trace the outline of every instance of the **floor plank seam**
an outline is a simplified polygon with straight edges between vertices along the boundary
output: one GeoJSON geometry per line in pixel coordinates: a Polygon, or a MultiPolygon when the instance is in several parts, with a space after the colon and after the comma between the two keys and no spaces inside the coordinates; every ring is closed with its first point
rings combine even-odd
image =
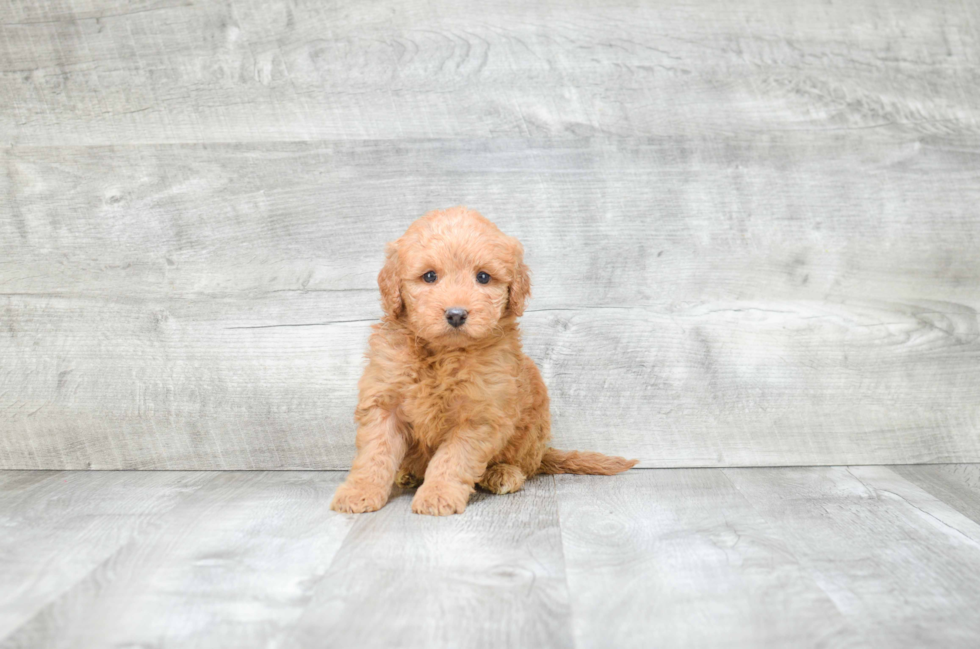
{"type": "Polygon", "coordinates": [[[563,578],[565,586],[568,607],[571,626],[571,637],[573,645],[573,649],[578,649],[579,645],[577,627],[578,615],[573,605],[572,592],[568,577],[568,566],[566,558],[564,529],[563,527],[561,513],[561,495],[558,485],[558,476],[552,475],[550,476],[555,495],[556,517],[559,533],[559,547],[563,578]]]}
{"type": "Polygon", "coordinates": [[[821,583],[821,575],[808,559],[801,556],[795,545],[772,519],[759,509],[756,505],[727,473],[728,469],[721,469],[722,474],[735,490],[764,523],[772,536],[780,541],[815,587],[820,590],[847,624],[850,631],[855,635],[860,637],[865,642],[865,646],[872,646],[863,632],[853,625],[850,618],[833,595],[821,583]]]}

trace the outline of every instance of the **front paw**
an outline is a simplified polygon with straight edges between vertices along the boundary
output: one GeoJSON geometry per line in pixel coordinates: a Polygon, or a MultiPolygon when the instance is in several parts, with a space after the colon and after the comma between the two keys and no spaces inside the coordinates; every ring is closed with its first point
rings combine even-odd
{"type": "Polygon", "coordinates": [[[412,502],[412,511],[418,514],[442,516],[461,513],[465,510],[471,490],[464,484],[456,484],[444,482],[436,483],[425,482],[418,490],[412,502]]]}
{"type": "Polygon", "coordinates": [[[363,513],[377,511],[385,505],[389,494],[389,490],[376,485],[354,484],[345,481],[336,491],[330,506],[332,510],[344,513],[363,513]]]}

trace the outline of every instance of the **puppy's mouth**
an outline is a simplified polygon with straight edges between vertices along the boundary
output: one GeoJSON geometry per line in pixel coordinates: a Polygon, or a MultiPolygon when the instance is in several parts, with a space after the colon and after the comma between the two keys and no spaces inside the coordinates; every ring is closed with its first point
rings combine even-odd
{"type": "Polygon", "coordinates": [[[463,346],[473,342],[481,338],[478,331],[474,329],[472,324],[468,322],[455,327],[451,325],[447,324],[443,327],[438,335],[438,343],[453,346],[463,346]]]}
{"type": "Polygon", "coordinates": [[[458,327],[447,326],[444,331],[444,336],[452,338],[473,338],[466,323],[458,327]]]}

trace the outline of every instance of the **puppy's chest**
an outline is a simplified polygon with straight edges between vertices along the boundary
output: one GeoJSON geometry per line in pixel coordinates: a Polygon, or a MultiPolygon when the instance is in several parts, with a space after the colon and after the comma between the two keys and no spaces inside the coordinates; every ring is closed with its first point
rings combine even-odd
{"type": "Polygon", "coordinates": [[[432,445],[438,444],[444,434],[463,419],[470,418],[479,412],[493,396],[486,393],[484,378],[463,360],[451,361],[421,365],[404,389],[402,409],[420,439],[432,445]]]}

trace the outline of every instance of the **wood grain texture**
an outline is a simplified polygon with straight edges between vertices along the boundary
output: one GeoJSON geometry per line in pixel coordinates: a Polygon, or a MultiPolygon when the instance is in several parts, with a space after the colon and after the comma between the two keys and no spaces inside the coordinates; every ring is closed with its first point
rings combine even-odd
{"type": "Polygon", "coordinates": [[[430,648],[573,647],[555,487],[551,476],[529,480],[522,491],[504,496],[476,494],[463,515],[437,519],[410,513],[411,493],[401,493],[377,513],[359,516],[301,619],[290,633],[281,637],[275,646],[284,648],[303,647],[371,648],[422,647],[430,648]]]}
{"type": "MultiPolygon", "coordinates": [[[[168,511],[162,507],[153,529],[119,548],[106,544],[114,552],[100,564],[84,566],[91,572],[43,608],[0,643],[0,647],[109,647],[132,646],[181,647],[264,647],[301,615],[317,582],[325,574],[352,521],[329,510],[329,499],[344,475],[340,473],[250,472],[209,474],[200,489],[168,511]]],[[[75,502],[76,516],[101,517],[94,509],[97,498],[75,502]]],[[[132,483],[146,482],[139,476],[172,475],[168,473],[126,473],[117,474],[132,483]]],[[[64,556],[49,559],[54,565],[73,564],[71,554],[63,547],[64,556]]],[[[64,541],[73,529],[54,529],[64,541]]],[[[34,565],[35,573],[55,570],[34,565]]],[[[95,483],[95,477],[77,479],[95,483]]],[[[107,475],[90,471],[87,476],[107,475]]]]}
{"type": "Polygon", "coordinates": [[[975,647],[980,640],[980,619],[976,614],[980,593],[980,525],[884,467],[832,467],[801,469],[725,469],[725,474],[772,526],[848,620],[873,647],[975,647]]]}
{"type": "Polygon", "coordinates": [[[207,474],[194,473],[44,472],[1,472],[0,482],[0,639],[5,637],[32,618],[51,600],[71,589],[127,543],[152,532],[160,516],[177,506],[206,481],[207,474]]]}
{"type": "Polygon", "coordinates": [[[980,21],[975,4],[966,0],[937,4],[906,0],[861,0],[845,3],[704,0],[694,3],[564,0],[528,3],[517,0],[493,0],[474,6],[443,0],[408,2],[388,0],[352,9],[348,4],[312,0],[191,3],[181,0],[24,3],[4,0],[0,18],[0,143],[33,144],[437,138],[645,136],[745,132],[765,135],[775,130],[872,128],[895,133],[977,133],[980,129],[980,21]]]}
{"type": "Polygon", "coordinates": [[[343,301],[345,319],[378,317],[375,278],[386,242],[400,235],[415,218],[433,208],[463,203],[481,211],[525,244],[536,288],[533,307],[666,305],[722,299],[925,298],[980,307],[980,217],[972,207],[980,202],[980,138],[893,137],[872,133],[779,133],[703,138],[674,137],[651,140],[581,140],[573,142],[481,141],[243,144],[95,147],[11,147],[0,150],[0,275],[4,295],[115,297],[253,296],[273,292],[317,292],[343,301]]]}
{"type": "Polygon", "coordinates": [[[223,144],[116,147],[15,147],[0,152],[6,172],[0,180],[0,417],[0,466],[11,468],[168,468],[173,469],[346,468],[353,454],[352,412],[368,327],[379,314],[375,281],[384,243],[431,206],[468,202],[525,242],[536,290],[524,322],[527,348],[552,390],[556,445],[640,457],[644,466],[713,466],[970,461],[980,459],[978,384],[980,277],[980,145],[936,138],[899,139],[871,133],[773,133],[765,137],[532,143],[517,141],[475,142],[223,144]]]}
{"type": "Polygon", "coordinates": [[[577,646],[585,649],[595,647],[830,647],[867,646],[867,642],[842,615],[782,539],[718,469],[683,469],[679,470],[635,471],[614,478],[567,476],[557,477],[564,549],[577,646]]]}
{"type": "MultiPolygon", "coordinates": [[[[178,649],[336,647],[372,648],[591,647],[976,647],[980,642],[979,607],[980,524],[900,474],[922,467],[808,467],[796,468],[634,470],[616,477],[552,476],[530,479],[525,491],[504,496],[477,495],[464,515],[439,520],[410,513],[410,493],[400,492],[378,513],[346,517],[329,511],[331,494],[345,475],[339,472],[0,472],[0,645],[3,649],[156,647],[178,649]]],[[[975,476],[976,465],[957,465],[957,475],[975,476]]]]}
{"type": "Polygon", "coordinates": [[[948,464],[947,465],[913,466],[902,466],[892,467],[895,472],[941,500],[975,522],[980,523],[980,464],[948,464]]]}

